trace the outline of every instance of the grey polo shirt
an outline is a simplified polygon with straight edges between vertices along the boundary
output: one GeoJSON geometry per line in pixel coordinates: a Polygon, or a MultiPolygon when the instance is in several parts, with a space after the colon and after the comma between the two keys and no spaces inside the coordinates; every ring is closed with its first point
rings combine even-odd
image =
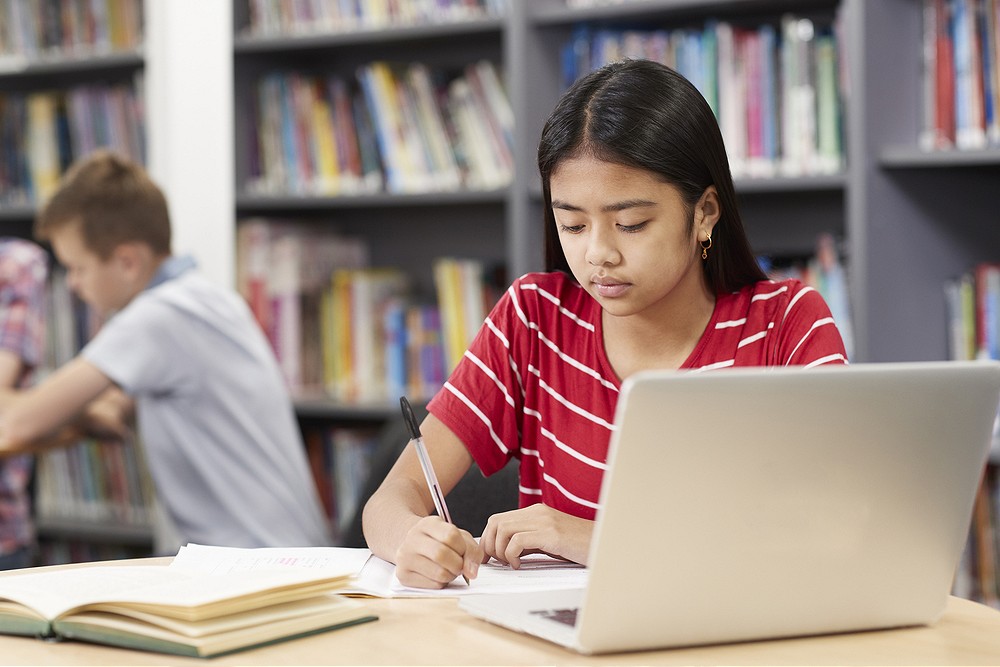
{"type": "Polygon", "coordinates": [[[190,259],[170,258],[147,289],[107,321],[81,354],[136,400],[138,426],[159,500],[185,542],[244,547],[280,546],[317,546],[330,544],[329,533],[311,475],[291,402],[271,348],[242,297],[199,276],[190,259]]]}

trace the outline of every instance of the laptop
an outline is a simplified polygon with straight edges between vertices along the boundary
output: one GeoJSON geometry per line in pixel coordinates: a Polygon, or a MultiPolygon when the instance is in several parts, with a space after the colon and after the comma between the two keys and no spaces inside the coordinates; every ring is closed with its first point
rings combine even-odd
{"type": "Polygon", "coordinates": [[[589,576],[584,589],[505,595],[469,595],[458,602],[465,611],[500,625],[552,641],[582,653],[603,653],[867,630],[933,623],[943,613],[968,533],[976,491],[988,457],[1000,395],[1000,362],[924,362],[854,365],[845,367],[733,369],[703,373],[643,372],[623,382],[589,558],[589,576]]]}

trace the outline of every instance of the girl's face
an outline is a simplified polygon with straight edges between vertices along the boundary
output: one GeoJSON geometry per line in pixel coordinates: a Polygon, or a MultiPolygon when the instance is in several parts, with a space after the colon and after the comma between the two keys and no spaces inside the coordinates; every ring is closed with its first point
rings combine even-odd
{"type": "Polygon", "coordinates": [[[579,283],[610,315],[621,316],[675,312],[697,298],[703,298],[708,286],[703,275],[700,243],[710,234],[719,215],[718,199],[713,186],[708,188],[691,211],[685,205],[678,189],[645,170],[583,156],[565,160],[557,165],[550,178],[552,208],[561,245],[571,271],[579,283]]]}

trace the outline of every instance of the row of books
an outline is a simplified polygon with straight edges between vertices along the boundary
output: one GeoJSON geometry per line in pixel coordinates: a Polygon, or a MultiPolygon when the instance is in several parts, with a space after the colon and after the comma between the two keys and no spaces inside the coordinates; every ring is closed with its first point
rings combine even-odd
{"type": "Polygon", "coordinates": [[[86,440],[70,447],[53,449],[38,456],[35,489],[36,517],[41,521],[47,520],[74,521],[144,527],[152,524],[153,489],[138,447],[129,442],[110,442],[86,440]]]}
{"type": "Polygon", "coordinates": [[[1000,579],[998,573],[1000,550],[1000,530],[997,526],[1000,519],[1000,466],[989,466],[986,470],[976,498],[968,541],[958,568],[952,593],[957,596],[979,601],[996,608],[1000,608],[1000,579]]]}
{"type": "Polygon", "coordinates": [[[439,389],[481,325],[497,293],[484,262],[472,259],[443,257],[434,261],[435,303],[428,303],[411,293],[411,279],[396,268],[368,266],[368,247],[359,239],[321,231],[318,225],[308,226],[262,219],[242,220],[237,230],[237,284],[270,341],[291,391],[304,394],[320,392],[342,402],[382,402],[406,394],[415,400],[428,399],[439,389]]]}
{"type": "Polygon", "coordinates": [[[376,429],[360,427],[328,427],[308,430],[304,435],[308,458],[319,495],[335,537],[347,527],[360,509],[360,499],[369,475],[370,463],[378,442],[376,429]]]}
{"type": "Polygon", "coordinates": [[[758,261],[770,278],[777,280],[795,278],[817,290],[824,298],[829,307],[843,339],[849,360],[854,357],[853,319],[847,280],[847,270],[842,260],[838,242],[832,234],[824,233],[817,238],[815,252],[812,256],[805,258],[775,258],[764,256],[759,257],[758,261]]]}
{"type": "Polygon", "coordinates": [[[983,262],[968,271],[945,283],[945,293],[949,339],[949,357],[956,360],[981,359],[1000,359],[1000,264],[983,262]]]}
{"type": "MultiPolygon", "coordinates": [[[[1000,263],[983,262],[945,283],[945,300],[949,330],[949,356],[956,360],[985,359],[1000,359],[1000,263]]],[[[1000,518],[1000,465],[987,468],[976,502],[967,547],[956,579],[955,594],[1000,607],[997,573],[999,549],[997,523],[1000,518]]],[[[994,459],[1000,446],[1000,434],[994,433],[994,459]]]]}
{"type": "Polygon", "coordinates": [[[727,148],[734,177],[798,176],[836,173],[844,168],[845,154],[843,113],[846,91],[843,82],[837,20],[823,26],[801,16],[785,15],[778,26],[765,24],[755,28],[739,27],[723,21],[709,21],[701,27],[670,30],[616,30],[579,28],[563,50],[564,85],[605,64],[627,58],[641,58],[657,61],[676,69],[700,90],[717,115],[727,148]]]}
{"type": "Polygon", "coordinates": [[[1000,28],[1000,0],[923,0],[922,91],[923,99],[920,144],[924,150],[973,150],[1000,145],[1000,28]]]}
{"type": "Polygon", "coordinates": [[[3,0],[0,4],[0,63],[8,59],[34,60],[51,56],[61,57],[100,54],[137,49],[143,41],[143,0],[3,0]]]}
{"type": "Polygon", "coordinates": [[[361,28],[375,29],[388,27],[450,22],[500,16],[506,12],[507,0],[407,0],[403,2],[396,0],[304,0],[297,2],[282,0],[249,0],[250,19],[249,34],[257,36],[271,36],[323,32],[339,32],[361,28]]]}
{"type": "Polygon", "coordinates": [[[457,77],[416,62],[402,67],[379,61],[360,67],[352,81],[339,76],[321,77],[298,72],[274,72],[261,77],[257,87],[256,122],[250,144],[248,191],[260,194],[337,195],[386,191],[396,193],[499,188],[512,180],[513,113],[494,64],[483,61],[467,65],[457,77]]]}
{"type": "Polygon", "coordinates": [[[76,159],[100,147],[110,147],[141,163],[145,160],[145,130],[140,75],[134,84],[77,86],[65,90],[24,93],[10,92],[0,93],[0,205],[29,205],[42,200],[54,190],[62,173],[76,159]]]}

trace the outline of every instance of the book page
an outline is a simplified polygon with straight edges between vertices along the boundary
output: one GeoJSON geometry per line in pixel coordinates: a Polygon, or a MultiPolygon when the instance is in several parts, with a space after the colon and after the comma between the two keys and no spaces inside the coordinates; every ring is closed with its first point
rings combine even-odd
{"type": "Polygon", "coordinates": [[[246,548],[210,546],[195,544],[182,546],[168,567],[187,571],[221,573],[294,568],[313,569],[326,569],[353,574],[359,573],[371,554],[370,550],[362,548],[330,547],[280,547],[246,548]]]}
{"type": "Polygon", "coordinates": [[[133,605],[174,617],[195,618],[257,607],[263,604],[301,597],[303,592],[315,589],[328,590],[342,583],[350,573],[344,572],[298,570],[228,573],[187,572],[163,566],[107,566],[59,569],[0,577],[0,598],[20,603],[51,619],[81,607],[98,604],[107,609],[114,605],[133,605]]]}
{"type": "MultiPolygon", "coordinates": [[[[521,560],[520,568],[516,569],[492,559],[479,567],[478,576],[467,585],[462,578],[458,577],[442,589],[423,589],[404,586],[396,577],[394,566],[372,557],[391,567],[391,580],[388,587],[390,594],[386,597],[429,597],[511,593],[586,588],[588,571],[584,566],[539,554],[524,556],[521,560]]],[[[371,563],[374,569],[381,566],[371,563]]]]}
{"type": "Polygon", "coordinates": [[[190,544],[181,549],[170,566],[192,571],[230,572],[279,569],[337,568],[354,571],[357,575],[337,593],[381,597],[423,597],[452,596],[582,588],[586,585],[588,569],[580,565],[539,554],[525,556],[517,570],[493,560],[481,566],[477,577],[468,587],[460,577],[441,590],[408,588],[399,583],[395,576],[395,565],[371,554],[369,549],[332,547],[270,548],[230,548],[190,544]]]}

